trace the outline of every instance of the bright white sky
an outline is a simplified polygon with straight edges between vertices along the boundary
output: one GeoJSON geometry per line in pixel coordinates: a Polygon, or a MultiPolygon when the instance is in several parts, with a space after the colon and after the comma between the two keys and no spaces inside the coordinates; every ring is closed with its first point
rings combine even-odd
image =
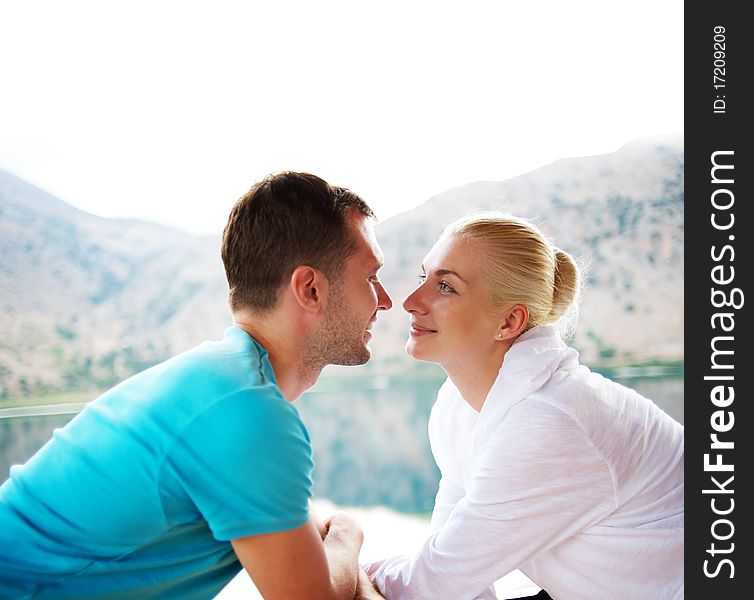
{"type": "Polygon", "coordinates": [[[0,0],[0,166],[85,210],[105,216],[140,217],[199,233],[219,232],[235,199],[267,173],[284,169],[307,170],[361,194],[383,219],[418,205],[436,193],[477,180],[504,180],[563,157],[606,153],[639,136],[683,132],[683,0],[582,1],[302,1],[212,2],[0,0]]]}

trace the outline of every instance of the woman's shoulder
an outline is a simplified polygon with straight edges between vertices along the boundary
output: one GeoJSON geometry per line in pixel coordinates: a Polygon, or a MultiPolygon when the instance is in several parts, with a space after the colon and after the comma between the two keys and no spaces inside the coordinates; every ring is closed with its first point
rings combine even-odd
{"type": "Polygon", "coordinates": [[[432,408],[432,414],[437,415],[459,411],[464,412],[469,411],[476,413],[463,398],[459,390],[448,377],[438,391],[435,402],[432,408]]]}
{"type": "Polygon", "coordinates": [[[640,436],[649,426],[660,430],[673,429],[674,422],[667,414],[660,410],[654,402],[632,389],[590,370],[582,365],[566,372],[556,374],[536,393],[529,398],[531,409],[538,405],[540,411],[546,405],[565,414],[594,441],[601,440],[601,444],[611,445],[619,439],[628,444],[633,439],[640,436]]]}
{"type": "Polygon", "coordinates": [[[465,430],[473,426],[478,418],[478,413],[465,401],[456,387],[448,378],[438,392],[436,400],[430,412],[429,423],[430,435],[441,431],[445,433],[465,430]]]}

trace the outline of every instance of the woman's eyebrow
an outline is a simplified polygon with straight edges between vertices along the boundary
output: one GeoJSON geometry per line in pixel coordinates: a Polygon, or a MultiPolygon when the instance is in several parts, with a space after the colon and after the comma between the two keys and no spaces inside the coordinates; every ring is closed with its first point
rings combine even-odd
{"type": "Polygon", "coordinates": [[[433,274],[436,276],[441,277],[447,275],[452,275],[456,277],[463,282],[467,283],[464,278],[459,275],[456,271],[448,269],[436,269],[433,274]]]}

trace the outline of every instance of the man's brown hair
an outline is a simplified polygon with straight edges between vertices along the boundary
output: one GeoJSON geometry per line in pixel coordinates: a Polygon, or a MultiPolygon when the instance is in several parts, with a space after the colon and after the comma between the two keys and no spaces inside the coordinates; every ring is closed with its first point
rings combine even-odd
{"type": "Polygon", "coordinates": [[[307,265],[322,271],[333,283],[339,279],[345,261],[355,249],[355,242],[350,232],[346,213],[351,208],[368,217],[374,217],[373,211],[361,198],[349,190],[331,185],[315,175],[297,172],[283,172],[268,176],[253,186],[233,207],[223,233],[221,253],[230,290],[229,300],[232,309],[247,308],[264,311],[276,306],[279,290],[299,265],[307,265]]]}

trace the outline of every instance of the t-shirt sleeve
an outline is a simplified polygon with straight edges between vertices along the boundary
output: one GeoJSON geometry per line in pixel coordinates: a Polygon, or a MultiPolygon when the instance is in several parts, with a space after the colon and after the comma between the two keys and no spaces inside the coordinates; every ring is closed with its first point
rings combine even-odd
{"type": "Polygon", "coordinates": [[[169,501],[185,496],[207,522],[216,539],[225,541],[246,536],[292,529],[302,525],[308,520],[308,505],[312,488],[311,472],[313,467],[312,454],[308,433],[295,408],[287,402],[271,387],[267,389],[241,392],[214,402],[192,420],[176,437],[168,451],[163,464],[163,476],[172,482],[169,501]]]}

